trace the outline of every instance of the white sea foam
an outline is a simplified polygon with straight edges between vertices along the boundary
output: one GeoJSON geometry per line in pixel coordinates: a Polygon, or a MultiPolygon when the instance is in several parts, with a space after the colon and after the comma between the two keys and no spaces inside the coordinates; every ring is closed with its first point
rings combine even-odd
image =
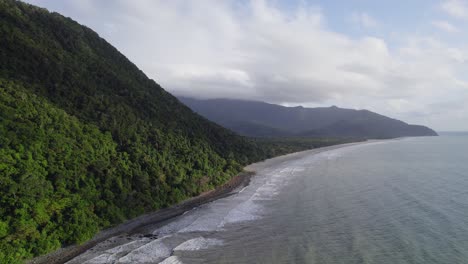
{"type": "Polygon", "coordinates": [[[103,264],[112,263],[118,260],[118,257],[113,254],[104,253],[90,260],[83,262],[83,264],[103,264]]]}
{"type": "Polygon", "coordinates": [[[156,262],[161,261],[170,256],[173,250],[164,244],[164,239],[171,236],[167,236],[153,241],[142,246],[132,251],[128,254],[118,260],[118,263],[141,263],[156,262]]]}
{"type": "Polygon", "coordinates": [[[243,187],[241,190],[240,189],[238,193],[242,193],[248,186],[243,187]]]}
{"type": "Polygon", "coordinates": [[[205,205],[196,210],[191,211],[165,226],[158,229],[153,232],[155,234],[169,234],[178,233],[197,232],[220,231],[227,223],[231,223],[256,220],[260,218],[263,214],[264,209],[262,205],[258,204],[257,201],[270,200],[274,197],[279,194],[281,188],[289,180],[286,176],[291,173],[291,169],[286,169],[282,168],[279,170],[275,170],[272,175],[262,175],[255,179],[250,186],[244,188],[242,192],[230,197],[213,202],[205,205]]]}
{"type": "Polygon", "coordinates": [[[229,212],[229,213],[225,216],[220,224],[221,227],[224,227],[226,224],[233,223],[241,222],[250,221],[256,220],[260,218],[260,214],[263,210],[262,206],[257,204],[253,201],[251,200],[247,200],[247,201],[240,204],[229,212]]]}
{"type": "Polygon", "coordinates": [[[171,256],[167,258],[158,264],[183,264],[183,262],[176,256],[171,256]]]}
{"type": "Polygon", "coordinates": [[[285,182],[283,182],[278,181],[272,180],[273,181],[269,182],[258,188],[254,195],[252,197],[253,200],[270,200],[275,196],[279,194],[280,188],[282,188],[278,185],[285,182]]]}
{"type": "Polygon", "coordinates": [[[269,175],[264,175],[262,182],[257,182],[253,184],[252,188],[257,188],[243,197],[243,201],[239,201],[238,205],[229,211],[222,221],[221,226],[225,226],[226,224],[233,223],[256,220],[262,217],[265,213],[265,209],[263,205],[258,202],[271,200],[279,194],[281,190],[292,178],[292,172],[291,168],[282,168],[272,171],[271,171],[269,175]]]}
{"type": "Polygon", "coordinates": [[[120,257],[124,253],[129,252],[137,248],[142,246],[150,241],[150,240],[145,238],[145,239],[136,240],[104,251],[102,254],[84,262],[82,263],[85,264],[103,264],[116,262],[120,257]]]}
{"type": "Polygon", "coordinates": [[[130,251],[142,246],[143,245],[151,241],[148,239],[140,239],[142,240],[137,240],[121,245],[110,249],[105,251],[107,253],[118,253],[124,251],[130,251]]]}
{"type": "Polygon", "coordinates": [[[203,232],[218,231],[222,230],[222,226],[220,224],[229,210],[237,205],[233,200],[227,199],[222,199],[212,203],[204,205],[202,209],[199,213],[196,219],[191,223],[178,231],[178,232],[182,233],[193,232],[203,232]]]}
{"type": "Polygon", "coordinates": [[[215,246],[223,245],[223,241],[218,239],[209,239],[202,237],[198,237],[186,241],[174,248],[174,251],[193,251],[205,249],[215,246]]]}
{"type": "Polygon", "coordinates": [[[162,236],[176,233],[185,228],[189,226],[196,221],[199,216],[200,218],[200,213],[198,209],[194,209],[194,210],[189,211],[185,214],[172,221],[166,225],[159,228],[153,231],[153,234],[162,236]]]}

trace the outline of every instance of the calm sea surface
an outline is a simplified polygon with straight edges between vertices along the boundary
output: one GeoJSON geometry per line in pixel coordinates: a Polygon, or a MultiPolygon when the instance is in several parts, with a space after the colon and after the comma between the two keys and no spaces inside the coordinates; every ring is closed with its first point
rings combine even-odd
{"type": "Polygon", "coordinates": [[[85,255],[74,261],[92,263],[325,263],[359,264],[364,263],[468,263],[468,137],[458,136],[443,136],[435,138],[415,138],[350,146],[272,165],[260,170],[249,186],[237,194],[214,202],[193,210],[161,227],[153,227],[158,239],[134,238],[128,243],[96,253],[85,255]]]}

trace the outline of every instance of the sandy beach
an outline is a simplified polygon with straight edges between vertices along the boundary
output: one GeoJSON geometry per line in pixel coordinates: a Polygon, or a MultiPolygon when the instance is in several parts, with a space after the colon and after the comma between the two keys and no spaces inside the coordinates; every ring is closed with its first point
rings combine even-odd
{"type": "Polygon", "coordinates": [[[179,204],[134,218],[123,223],[115,227],[104,230],[99,233],[91,240],[81,245],[75,245],[63,248],[47,255],[32,259],[26,263],[43,264],[65,263],[73,259],[73,263],[80,263],[80,255],[89,250],[97,253],[91,255],[99,255],[99,252],[124,244],[136,238],[144,238],[150,240],[157,239],[157,236],[151,234],[150,230],[156,226],[166,224],[176,217],[181,215],[190,210],[199,206],[230,195],[234,195],[249,184],[250,180],[255,174],[255,172],[274,165],[331,150],[359,144],[365,144],[371,141],[365,142],[349,143],[288,154],[245,166],[244,172],[232,178],[229,182],[211,191],[206,192],[196,197],[191,198],[179,204]]]}

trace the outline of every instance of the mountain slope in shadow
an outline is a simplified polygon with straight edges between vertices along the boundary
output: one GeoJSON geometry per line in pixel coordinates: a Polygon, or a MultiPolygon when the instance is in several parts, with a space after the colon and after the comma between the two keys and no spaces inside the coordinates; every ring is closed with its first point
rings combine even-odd
{"type": "Polygon", "coordinates": [[[365,138],[391,138],[411,136],[437,136],[436,132],[428,127],[417,125],[411,125],[399,120],[394,119],[366,110],[343,109],[335,106],[315,108],[293,107],[287,107],[263,102],[228,99],[209,99],[205,100],[182,97],[178,97],[181,101],[193,110],[203,116],[242,135],[258,137],[290,137],[294,136],[309,137],[342,137],[365,138]]]}

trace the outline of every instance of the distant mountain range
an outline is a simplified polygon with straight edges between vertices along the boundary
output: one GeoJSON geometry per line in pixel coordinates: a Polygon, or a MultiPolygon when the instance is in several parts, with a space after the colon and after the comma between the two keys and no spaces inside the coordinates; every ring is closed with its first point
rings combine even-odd
{"type": "Polygon", "coordinates": [[[210,120],[245,136],[260,137],[342,137],[365,138],[392,138],[410,136],[437,136],[436,132],[428,127],[417,125],[411,125],[399,120],[394,119],[366,110],[343,109],[335,106],[315,108],[293,107],[287,107],[263,102],[228,99],[210,99],[204,100],[185,97],[178,97],[179,100],[196,112],[210,120]]]}

